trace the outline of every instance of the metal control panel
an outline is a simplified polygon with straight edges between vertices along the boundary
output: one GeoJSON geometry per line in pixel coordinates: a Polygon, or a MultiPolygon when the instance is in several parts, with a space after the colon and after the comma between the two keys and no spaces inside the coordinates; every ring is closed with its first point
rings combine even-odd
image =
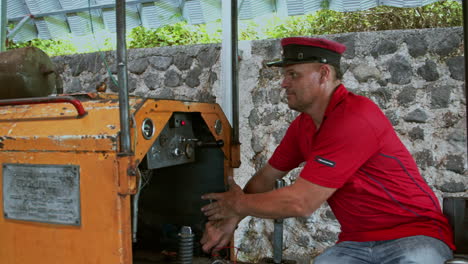
{"type": "Polygon", "coordinates": [[[147,154],[147,163],[148,169],[154,169],[177,165],[192,162],[195,160],[195,144],[197,140],[194,136],[192,124],[191,113],[174,113],[169,121],[159,135],[147,154]]]}

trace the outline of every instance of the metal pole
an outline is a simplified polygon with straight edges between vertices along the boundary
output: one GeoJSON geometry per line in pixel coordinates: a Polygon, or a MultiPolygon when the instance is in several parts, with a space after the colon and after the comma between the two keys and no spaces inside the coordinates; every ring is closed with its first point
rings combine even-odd
{"type": "Polygon", "coordinates": [[[232,29],[231,22],[232,24],[232,9],[229,0],[224,0],[226,1],[222,1],[222,33],[221,66],[221,83],[222,91],[220,104],[228,120],[232,125],[232,109],[233,111],[232,102],[232,78],[232,55],[232,43],[233,43],[231,31],[232,29]]]}
{"type": "Polygon", "coordinates": [[[231,36],[232,44],[231,50],[232,62],[232,116],[232,142],[235,144],[239,144],[239,98],[238,75],[238,7],[237,0],[231,0],[231,30],[232,38],[231,36]]]}
{"type": "MultiPolygon", "coordinates": [[[[465,117],[467,116],[468,112],[468,96],[466,84],[466,79],[468,76],[468,62],[466,57],[468,53],[468,44],[467,46],[468,40],[468,5],[467,0],[463,0],[462,2],[463,14],[463,20],[464,40],[464,61],[465,79],[464,77],[465,83],[465,117]]],[[[466,118],[466,123],[468,129],[468,118],[466,118]]],[[[468,148],[468,139],[467,141],[467,150],[468,148]]]]}
{"type": "Polygon", "coordinates": [[[0,0],[0,52],[6,51],[6,38],[8,22],[7,15],[7,0],[0,0]]]}
{"type": "Polygon", "coordinates": [[[117,56],[118,78],[119,98],[120,120],[120,149],[121,155],[131,155],[132,153],[130,141],[130,133],[129,110],[128,80],[127,63],[126,36],[126,23],[125,0],[116,0],[116,14],[117,36],[117,56]]]}
{"type": "Polygon", "coordinates": [[[13,39],[15,36],[27,22],[33,18],[33,16],[32,15],[28,15],[24,17],[16,26],[7,36],[8,39],[13,39]]]}
{"type": "MultiPolygon", "coordinates": [[[[274,264],[278,264],[282,263],[283,238],[283,219],[275,219],[274,222],[273,243],[273,260],[274,264]]],[[[275,189],[279,189],[284,187],[286,182],[282,179],[277,179],[275,182],[275,189]]]]}

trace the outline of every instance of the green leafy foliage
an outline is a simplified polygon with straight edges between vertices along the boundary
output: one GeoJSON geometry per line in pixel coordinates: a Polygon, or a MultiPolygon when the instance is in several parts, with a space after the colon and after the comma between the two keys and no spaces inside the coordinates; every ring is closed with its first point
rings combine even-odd
{"type": "Polygon", "coordinates": [[[40,39],[35,39],[26,42],[16,43],[9,41],[7,45],[7,50],[28,47],[36,47],[42,50],[50,56],[55,56],[67,54],[73,54],[77,52],[77,48],[70,41],[64,40],[60,40],[52,39],[48,40],[40,39]]]}
{"type": "MultiPolygon", "coordinates": [[[[240,21],[239,40],[252,40],[268,38],[280,38],[294,36],[304,36],[334,34],[340,33],[385,30],[408,29],[461,26],[463,18],[462,13],[462,4],[455,1],[442,1],[416,8],[401,8],[382,6],[360,12],[337,12],[329,9],[330,0],[322,0],[321,5],[322,9],[312,14],[300,16],[289,17],[281,19],[277,17],[269,18],[267,22],[263,19],[261,23],[240,21]]],[[[163,46],[200,44],[221,42],[221,31],[220,20],[214,23],[215,29],[210,29],[208,25],[188,25],[185,21],[155,29],[148,29],[141,26],[131,30],[127,39],[129,48],[141,48],[163,46]]],[[[10,43],[8,49],[30,46],[34,46],[42,49],[51,56],[81,52],[70,40],[42,40],[36,39],[25,43],[10,43]]],[[[116,47],[110,43],[105,42],[101,50],[107,50],[116,47]]]]}
{"type": "MultiPolygon", "coordinates": [[[[279,38],[293,36],[320,35],[350,32],[375,31],[382,30],[412,29],[444,27],[462,26],[462,4],[454,1],[441,1],[426,6],[415,8],[401,8],[382,6],[363,11],[353,12],[338,12],[327,9],[323,9],[312,14],[303,16],[291,17],[280,23],[275,25],[271,25],[265,29],[265,36],[272,38],[279,38]]],[[[323,1],[321,6],[328,7],[328,1],[323,1]]]]}
{"type": "Polygon", "coordinates": [[[204,25],[189,25],[185,22],[180,22],[175,24],[169,25],[155,29],[150,29],[140,26],[133,29],[128,36],[130,40],[129,47],[134,48],[154,47],[161,46],[183,45],[194,44],[198,44],[214,42],[219,42],[220,38],[220,34],[208,34],[204,25]]]}

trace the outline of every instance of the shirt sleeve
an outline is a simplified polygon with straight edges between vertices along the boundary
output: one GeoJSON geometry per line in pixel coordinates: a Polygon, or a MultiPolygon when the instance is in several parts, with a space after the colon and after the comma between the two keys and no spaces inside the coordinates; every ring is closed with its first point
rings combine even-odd
{"type": "Polygon", "coordinates": [[[379,150],[379,142],[377,133],[370,122],[362,115],[348,112],[344,114],[342,113],[336,117],[330,116],[323,124],[314,141],[312,151],[307,160],[306,164],[300,174],[301,177],[309,181],[322,186],[332,188],[339,188],[343,186],[351,176],[379,150]]]}
{"type": "Polygon", "coordinates": [[[275,150],[272,156],[268,161],[271,166],[281,171],[289,171],[299,166],[304,160],[301,154],[298,143],[299,123],[300,116],[294,120],[289,127],[285,135],[282,140],[278,146],[275,150]]]}

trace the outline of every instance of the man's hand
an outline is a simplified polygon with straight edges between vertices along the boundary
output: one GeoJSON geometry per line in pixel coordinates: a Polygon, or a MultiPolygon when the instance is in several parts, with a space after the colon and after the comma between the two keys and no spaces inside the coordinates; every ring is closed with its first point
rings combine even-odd
{"type": "Polygon", "coordinates": [[[235,182],[232,177],[228,177],[228,181],[229,191],[222,193],[211,193],[203,195],[201,199],[208,200],[217,200],[205,206],[201,209],[210,221],[220,220],[233,217],[242,217],[240,208],[241,200],[244,195],[244,193],[240,187],[235,182]]]}
{"type": "Polygon", "coordinates": [[[201,240],[202,248],[204,252],[209,253],[213,251],[214,254],[224,247],[228,245],[241,218],[234,217],[226,219],[217,221],[210,221],[206,223],[205,227],[205,231],[201,240]]]}

